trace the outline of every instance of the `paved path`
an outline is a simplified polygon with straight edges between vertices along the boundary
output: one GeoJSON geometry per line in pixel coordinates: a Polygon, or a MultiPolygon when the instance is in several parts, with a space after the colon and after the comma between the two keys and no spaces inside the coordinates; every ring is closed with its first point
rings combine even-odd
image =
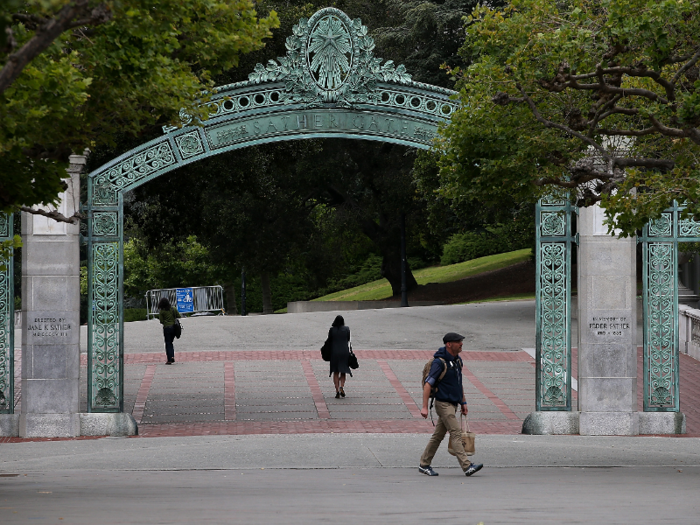
{"type": "Polygon", "coordinates": [[[416,472],[417,459],[428,438],[422,434],[327,434],[323,435],[249,436],[208,436],[140,439],[114,438],[33,443],[7,443],[0,446],[0,524],[44,522],[79,524],[141,524],[145,523],[192,524],[251,523],[418,524],[438,518],[446,524],[555,523],[656,523],[695,524],[700,508],[696,490],[700,483],[700,439],[686,439],[556,436],[478,436],[476,458],[487,466],[475,476],[466,479],[442,446],[433,463],[440,476],[432,479],[416,472]]]}
{"type": "Polygon", "coordinates": [[[457,469],[444,471],[436,478],[421,476],[413,469],[275,470],[229,471],[125,472],[36,473],[0,480],[0,521],[5,525],[25,525],[29,523],[64,523],[73,525],[176,524],[282,523],[296,525],[323,524],[418,525],[433,522],[449,525],[476,525],[565,523],[570,524],[696,524],[700,510],[697,496],[700,468],[622,468],[578,469],[524,468],[484,470],[472,478],[465,478],[457,469]]]}
{"type": "MultiPolygon", "coordinates": [[[[327,364],[320,359],[319,348],[336,313],[319,313],[240,317],[205,317],[184,319],[184,336],[176,342],[176,364],[165,367],[161,327],[155,320],[125,324],[125,410],[133,414],[143,437],[165,436],[334,433],[424,433],[433,431],[432,423],[420,417],[421,392],[419,381],[422,367],[447,331],[457,331],[467,336],[463,357],[466,395],[469,402],[471,429],[481,434],[518,434],[523,420],[534,408],[534,358],[523,349],[534,345],[534,301],[511,302],[344,312],[361,366],[346,384],[347,398],[336,399],[327,364]]],[[[690,435],[700,435],[700,363],[681,355],[681,399],[690,435]]],[[[83,353],[81,411],[87,411],[86,357],[83,353]]],[[[574,350],[573,371],[575,377],[577,358],[574,350]]]]}

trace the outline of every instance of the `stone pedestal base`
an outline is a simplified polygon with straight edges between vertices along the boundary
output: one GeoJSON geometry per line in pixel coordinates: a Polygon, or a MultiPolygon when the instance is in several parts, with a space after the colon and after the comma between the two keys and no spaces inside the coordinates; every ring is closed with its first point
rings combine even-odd
{"type": "Polygon", "coordinates": [[[80,435],[80,421],[79,414],[42,414],[30,413],[30,414],[19,414],[19,437],[27,438],[36,437],[76,437],[80,435]]]}
{"type": "Polygon", "coordinates": [[[80,435],[85,436],[129,436],[138,435],[138,429],[136,421],[131,414],[125,413],[82,413],[80,416],[80,435]]]}
{"type": "Polygon", "coordinates": [[[639,434],[639,412],[581,412],[579,422],[579,431],[580,435],[596,436],[602,436],[625,435],[631,436],[639,434]]]}
{"type": "Polygon", "coordinates": [[[541,435],[567,435],[579,433],[579,412],[551,411],[537,411],[529,414],[525,419],[523,423],[522,430],[522,434],[541,435]]]}
{"type": "Polygon", "coordinates": [[[662,434],[666,435],[681,434],[686,434],[686,419],[684,414],[679,412],[639,412],[639,434],[662,434]]]}
{"type": "Polygon", "coordinates": [[[17,437],[19,434],[19,414],[0,414],[0,437],[17,437]]]}
{"type": "Polygon", "coordinates": [[[18,414],[0,414],[0,437],[67,437],[90,436],[129,436],[138,435],[138,426],[132,415],[127,413],[81,413],[69,415],[57,414],[30,415],[18,414]]]}

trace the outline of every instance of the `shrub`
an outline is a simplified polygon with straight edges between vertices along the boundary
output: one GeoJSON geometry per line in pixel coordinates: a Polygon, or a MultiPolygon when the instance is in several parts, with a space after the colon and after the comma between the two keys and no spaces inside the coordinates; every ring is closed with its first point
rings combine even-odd
{"type": "Polygon", "coordinates": [[[466,261],[485,256],[508,252],[530,247],[533,241],[534,228],[522,228],[520,224],[514,222],[513,224],[492,226],[480,232],[469,231],[452,235],[445,245],[441,259],[441,265],[448,265],[466,261]]]}
{"type": "Polygon", "coordinates": [[[147,319],[147,312],[145,308],[128,308],[124,310],[124,322],[142,321],[147,319]]]}

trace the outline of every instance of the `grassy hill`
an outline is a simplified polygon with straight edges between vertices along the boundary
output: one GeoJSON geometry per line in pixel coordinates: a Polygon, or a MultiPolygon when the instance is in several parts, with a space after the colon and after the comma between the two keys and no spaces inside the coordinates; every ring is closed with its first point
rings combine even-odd
{"type": "MultiPolygon", "coordinates": [[[[455,281],[485,272],[499,269],[528,260],[531,255],[531,249],[524,249],[480,258],[464,262],[446,266],[429,267],[414,271],[414,275],[419,285],[431,283],[445,283],[455,281]]],[[[388,299],[392,296],[391,287],[387,279],[383,279],[314,299],[316,301],[356,301],[388,299]]]]}

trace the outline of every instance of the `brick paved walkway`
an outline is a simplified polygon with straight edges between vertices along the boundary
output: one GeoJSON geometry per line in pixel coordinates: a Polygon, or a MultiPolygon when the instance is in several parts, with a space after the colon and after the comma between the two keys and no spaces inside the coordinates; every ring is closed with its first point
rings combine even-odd
{"type": "MultiPolygon", "coordinates": [[[[420,417],[421,392],[418,378],[423,365],[433,352],[422,350],[360,350],[356,352],[362,366],[346,384],[346,399],[335,400],[332,382],[328,376],[328,364],[320,360],[317,351],[290,350],[286,351],[235,351],[179,352],[175,366],[164,366],[162,355],[151,353],[126,355],[125,407],[137,418],[141,436],[350,432],[412,433],[433,431],[432,423],[420,417]]],[[[480,434],[518,434],[525,416],[534,410],[534,361],[525,351],[502,351],[482,352],[470,351],[461,353],[464,360],[465,388],[470,409],[470,428],[480,434]]],[[[682,354],[681,359],[681,409],[686,414],[688,435],[700,436],[700,362],[682,354]]],[[[575,348],[572,359],[576,375],[577,352],[575,348]]],[[[641,381],[638,410],[642,410],[641,381]]],[[[641,378],[641,351],[639,347],[639,373],[641,378]]]]}
{"type": "MultiPolygon", "coordinates": [[[[417,350],[356,350],[361,367],[346,383],[347,398],[335,399],[333,383],[328,376],[328,364],[320,360],[317,351],[284,350],[280,351],[216,351],[178,352],[174,366],[164,366],[162,355],[154,353],[128,354],[125,359],[125,410],[132,413],[139,425],[140,437],[161,436],[329,433],[430,433],[434,427],[420,416],[421,392],[418,380],[422,367],[433,351],[417,350]]],[[[534,360],[524,351],[463,352],[465,388],[470,410],[470,429],[481,434],[518,434],[525,416],[534,410],[534,360]]],[[[686,414],[688,436],[700,436],[700,362],[682,354],[681,359],[681,410],[686,414]]],[[[83,356],[82,411],[86,411],[85,354],[83,356]]],[[[18,376],[16,402],[20,397],[18,376]]],[[[638,371],[641,377],[641,347],[638,371]]],[[[642,410],[640,381],[639,410],[642,410]]],[[[16,368],[19,376],[19,354],[16,368]]],[[[577,362],[574,348],[573,363],[577,362]]]]}
{"type": "MultiPolygon", "coordinates": [[[[403,433],[432,432],[432,424],[420,416],[421,393],[419,379],[422,367],[433,352],[421,350],[361,350],[356,352],[362,366],[346,384],[347,398],[335,399],[335,391],[328,373],[328,364],[320,360],[317,351],[289,350],[285,351],[222,351],[178,352],[175,365],[166,366],[160,353],[128,354],[125,359],[125,410],[130,411],[138,422],[141,436],[165,436],[241,434],[358,432],[403,433]]],[[[534,389],[532,358],[524,352],[464,352],[466,388],[470,409],[471,428],[479,433],[508,434],[519,433],[523,419],[533,408],[534,389]]]]}

